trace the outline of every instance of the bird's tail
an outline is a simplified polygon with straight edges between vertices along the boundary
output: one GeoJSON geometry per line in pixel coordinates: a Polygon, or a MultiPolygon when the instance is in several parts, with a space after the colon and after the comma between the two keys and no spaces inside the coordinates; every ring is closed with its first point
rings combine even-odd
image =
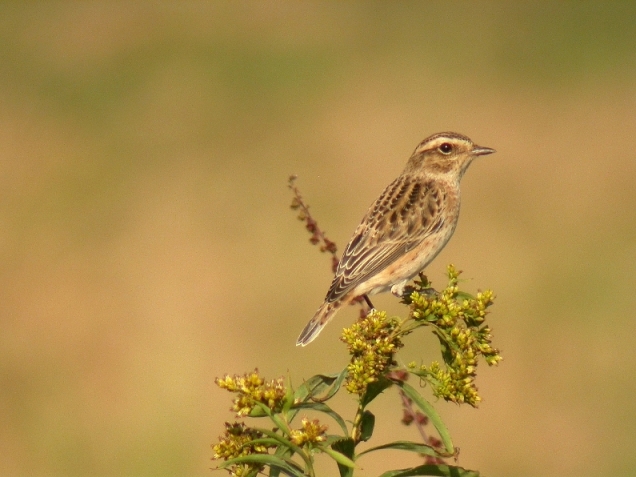
{"type": "Polygon", "coordinates": [[[341,302],[325,302],[317,311],[313,317],[304,328],[297,340],[297,345],[306,346],[316,338],[329,321],[330,321],[341,306],[341,302]]]}

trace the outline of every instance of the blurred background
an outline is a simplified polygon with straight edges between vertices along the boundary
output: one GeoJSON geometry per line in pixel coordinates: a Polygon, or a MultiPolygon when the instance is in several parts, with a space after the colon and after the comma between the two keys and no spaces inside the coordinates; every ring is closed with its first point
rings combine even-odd
{"type": "MultiPolygon", "coordinates": [[[[296,386],[312,374],[338,372],[347,364],[347,352],[338,334],[356,318],[357,309],[344,310],[309,348],[295,348],[296,337],[323,299],[331,280],[329,260],[308,243],[308,235],[289,208],[288,175],[293,173],[318,222],[342,249],[369,205],[403,167],[416,144],[432,133],[451,129],[499,152],[476,161],[463,179],[463,212],[454,238],[426,272],[436,286],[444,285],[446,264],[453,263],[463,270],[467,292],[492,287],[498,297],[489,320],[505,360],[496,368],[480,367],[477,381],[483,400],[479,409],[436,403],[461,453],[459,464],[493,476],[635,475],[636,377],[634,266],[636,258],[636,3],[630,2],[8,2],[0,5],[0,475],[211,475],[211,445],[232,419],[230,395],[214,386],[215,377],[258,369],[266,377],[290,376],[296,386]]],[[[378,418],[377,442],[418,438],[414,429],[401,427],[399,398],[389,390],[371,408],[378,418]]],[[[390,452],[360,461],[363,477],[418,463],[414,456],[390,452]]],[[[434,338],[414,335],[400,360],[431,361],[439,356],[434,338]]],[[[375,305],[397,315],[405,312],[392,296],[376,297],[375,305]]],[[[343,395],[340,405],[353,416],[353,399],[343,395]]],[[[322,475],[336,475],[330,461],[321,462],[322,475]]]]}

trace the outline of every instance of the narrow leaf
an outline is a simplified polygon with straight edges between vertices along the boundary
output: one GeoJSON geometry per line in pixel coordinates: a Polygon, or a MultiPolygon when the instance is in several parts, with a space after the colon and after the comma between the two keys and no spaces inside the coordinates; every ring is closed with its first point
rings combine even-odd
{"type": "MultiPolygon", "coordinates": [[[[354,454],[355,450],[355,444],[351,438],[345,438],[347,439],[342,439],[332,444],[331,447],[333,449],[344,455],[350,459],[353,459],[354,454]]],[[[338,463],[339,472],[341,477],[353,477],[353,468],[342,464],[338,463]]]]}
{"type": "Polygon", "coordinates": [[[279,445],[276,449],[274,455],[275,455],[282,458],[286,458],[290,457],[294,454],[293,450],[286,446],[281,446],[279,445]]]}
{"type": "Polygon", "coordinates": [[[269,447],[274,447],[279,448],[280,442],[281,441],[267,437],[263,438],[257,438],[252,440],[247,443],[249,445],[255,445],[262,444],[269,447]]]}
{"type": "Polygon", "coordinates": [[[404,392],[430,419],[437,431],[444,445],[447,452],[454,454],[455,450],[449,433],[440,416],[431,404],[426,400],[411,386],[408,383],[401,381],[395,383],[401,387],[404,392]]]}
{"type": "Polygon", "coordinates": [[[453,343],[445,336],[443,336],[441,331],[437,331],[436,334],[439,340],[440,344],[442,357],[444,362],[447,366],[451,366],[453,362],[454,357],[452,352],[452,348],[457,348],[457,346],[453,343]]]}
{"type": "Polygon", "coordinates": [[[455,477],[478,477],[481,475],[476,471],[468,470],[460,467],[444,465],[424,465],[412,468],[390,471],[384,473],[379,477],[401,477],[424,476],[455,477]]]}
{"type": "Polygon", "coordinates": [[[321,400],[326,400],[333,396],[338,390],[347,373],[346,367],[343,371],[337,374],[329,375],[316,375],[311,377],[302,384],[295,392],[294,397],[296,402],[300,401],[303,402],[310,398],[317,398],[317,396],[326,390],[329,389],[328,393],[321,400]]]}
{"type": "Polygon", "coordinates": [[[292,386],[291,379],[288,375],[287,384],[285,398],[283,404],[282,413],[286,416],[295,400],[294,397],[294,392],[292,386]]]}
{"type": "Polygon", "coordinates": [[[461,302],[465,300],[475,300],[475,296],[469,293],[461,291],[458,291],[456,297],[457,301],[461,302]]]}
{"type": "Polygon", "coordinates": [[[255,467],[253,468],[245,474],[245,477],[255,477],[257,476],[259,472],[259,468],[257,467],[255,467]]]}
{"type": "Polygon", "coordinates": [[[345,436],[349,433],[345,422],[343,418],[337,413],[324,403],[316,402],[306,402],[297,404],[292,407],[293,410],[304,409],[312,410],[321,412],[326,414],[333,418],[338,424],[341,428],[345,436]]]}
{"type": "MultiPolygon", "coordinates": [[[[256,408],[255,406],[254,410],[259,409],[263,412],[265,416],[269,417],[276,427],[281,430],[285,434],[289,432],[289,427],[285,423],[285,422],[280,419],[279,415],[270,409],[264,404],[259,402],[255,402],[256,408]]],[[[254,417],[251,415],[250,413],[250,417],[254,417]]],[[[275,438],[275,436],[270,436],[275,438]]]]}
{"type": "Polygon", "coordinates": [[[335,443],[343,440],[343,436],[339,435],[332,434],[328,434],[324,436],[326,440],[322,441],[321,445],[328,445],[330,446],[335,443]]]}
{"type": "MultiPolygon", "coordinates": [[[[309,400],[323,402],[334,396],[340,388],[343,381],[347,374],[346,367],[341,373],[330,375],[317,375],[313,376],[303,383],[294,393],[294,403],[303,403],[309,400]],[[320,398],[317,396],[326,391],[325,395],[320,398]]],[[[293,409],[292,405],[292,409],[286,414],[287,422],[292,422],[298,412],[298,409],[293,409]]]]}
{"type": "Polygon", "coordinates": [[[428,445],[409,441],[395,441],[390,443],[370,448],[363,451],[358,454],[359,457],[365,454],[379,450],[389,449],[402,450],[413,452],[422,455],[445,458],[449,457],[453,457],[454,454],[443,452],[441,452],[433,447],[428,445]]]}
{"type": "Polygon", "coordinates": [[[369,384],[365,393],[361,398],[361,403],[362,407],[365,407],[372,401],[381,393],[388,388],[393,385],[393,382],[384,377],[380,377],[378,380],[369,384]]]}
{"type": "MultiPolygon", "coordinates": [[[[272,413],[265,412],[262,407],[256,406],[246,415],[249,417],[255,418],[266,417],[270,415],[272,413]]],[[[255,403],[258,404],[262,404],[260,403],[255,403]]]]}
{"type": "Polygon", "coordinates": [[[329,390],[326,395],[319,400],[323,402],[332,398],[339,390],[344,380],[348,376],[348,371],[346,367],[345,369],[338,374],[336,379],[329,390]]]}
{"type": "Polygon", "coordinates": [[[293,453],[294,452],[300,455],[304,459],[306,459],[306,455],[303,452],[301,448],[289,440],[273,431],[267,429],[259,428],[253,428],[256,430],[278,442],[278,443],[287,448],[293,453]]]}
{"type": "Polygon", "coordinates": [[[355,468],[355,464],[350,458],[339,452],[332,449],[332,448],[325,446],[320,446],[320,449],[334,459],[338,464],[351,468],[355,468]]]}
{"type": "MultiPolygon", "coordinates": [[[[275,451],[274,455],[285,460],[285,461],[289,461],[294,452],[287,447],[283,446],[278,446],[275,451]]],[[[280,477],[281,469],[277,467],[270,467],[269,477],[280,477]]]]}

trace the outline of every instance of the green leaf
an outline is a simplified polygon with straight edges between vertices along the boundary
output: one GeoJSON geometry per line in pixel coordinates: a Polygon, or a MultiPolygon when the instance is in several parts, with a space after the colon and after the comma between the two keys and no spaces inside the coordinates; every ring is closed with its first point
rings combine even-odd
{"type": "Polygon", "coordinates": [[[219,468],[223,469],[235,464],[253,464],[267,466],[279,469],[286,474],[299,477],[305,477],[306,475],[303,469],[294,462],[284,460],[274,455],[266,454],[253,454],[230,459],[219,465],[219,468]]]}
{"type": "Polygon", "coordinates": [[[259,472],[259,468],[258,467],[254,467],[245,474],[245,477],[255,477],[257,476],[259,472]]]}
{"type": "MultiPolygon", "coordinates": [[[[295,391],[294,395],[293,402],[297,404],[306,402],[310,400],[323,402],[334,396],[340,388],[343,381],[348,373],[346,367],[341,373],[330,375],[317,375],[313,376],[307,380],[295,391]],[[326,391],[327,391],[323,397],[319,398],[317,396],[326,391]]],[[[291,406],[291,410],[285,414],[287,422],[291,423],[298,413],[298,409],[294,409],[294,406],[291,406]]]]}
{"type": "Polygon", "coordinates": [[[291,457],[294,453],[294,450],[286,446],[277,446],[274,455],[283,458],[291,457]]]}
{"type": "Polygon", "coordinates": [[[457,301],[462,302],[465,300],[475,300],[475,296],[469,293],[461,291],[458,291],[456,297],[457,301]]]}
{"type": "Polygon", "coordinates": [[[393,385],[393,382],[384,377],[380,377],[378,380],[369,384],[365,393],[361,398],[360,403],[363,408],[365,407],[372,401],[381,393],[388,388],[393,385]]]}
{"type": "Polygon", "coordinates": [[[305,409],[317,411],[327,414],[331,417],[338,423],[342,430],[344,435],[348,435],[348,430],[345,422],[343,418],[337,413],[324,403],[316,402],[306,402],[297,404],[292,407],[293,410],[305,409]]]}
{"type": "Polygon", "coordinates": [[[323,402],[334,396],[338,391],[347,374],[347,370],[346,368],[338,374],[328,375],[317,375],[313,376],[303,383],[296,391],[294,395],[295,402],[304,402],[310,399],[323,402]],[[320,398],[317,397],[328,389],[326,394],[320,398]]]}
{"type": "MultiPolygon", "coordinates": [[[[279,442],[282,447],[288,448],[290,457],[294,453],[298,454],[303,460],[308,469],[312,467],[312,460],[311,456],[300,447],[276,432],[267,429],[259,428],[252,428],[271,438],[279,442]]],[[[275,456],[282,456],[285,454],[277,450],[275,456]]],[[[289,463],[297,465],[295,462],[289,459],[284,459],[289,463]]]]}
{"type": "Polygon", "coordinates": [[[327,446],[319,446],[320,449],[331,457],[340,465],[345,466],[349,468],[355,468],[355,462],[348,457],[341,453],[327,446]]]}
{"type": "Polygon", "coordinates": [[[256,445],[261,444],[265,445],[269,447],[274,447],[279,448],[280,443],[281,442],[277,440],[272,438],[266,437],[264,438],[260,438],[254,439],[248,442],[246,445],[256,445]]]}
{"type": "Polygon", "coordinates": [[[287,384],[285,398],[284,398],[282,410],[281,412],[286,416],[295,401],[293,389],[291,383],[291,379],[288,375],[287,384]]]}
{"type": "Polygon", "coordinates": [[[329,390],[326,395],[319,400],[323,402],[332,398],[339,390],[343,382],[348,374],[348,369],[346,368],[338,374],[336,379],[329,390]]]}
{"type": "MultiPolygon", "coordinates": [[[[279,416],[270,409],[264,404],[259,402],[255,402],[255,408],[252,410],[260,409],[264,416],[268,416],[277,428],[281,429],[285,433],[288,428],[283,421],[280,420],[279,416]]],[[[255,417],[250,412],[249,417],[255,417]]]]}
{"type": "MultiPolygon", "coordinates": [[[[267,417],[271,415],[271,413],[265,412],[262,407],[256,406],[247,414],[248,417],[257,418],[263,417],[267,417]]],[[[255,403],[258,404],[262,404],[260,403],[255,403]]]]}
{"type": "Polygon", "coordinates": [[[402,450],[413,452],[422,455],[445,458],[447,457],[451,457],[455,454],[441,452],[433,447],[428,445],[409,441],[395,441],[390,443],[370,448],[363,451],[358,454],[359,457],[365,454],[379,450],[389,449],[402,450]]]}
{"type": "Polygon", "coordinates": [[[362,415],[360,427],[360,437],[361,441],[368,441],[371,437],[373,433],[375,422],[375,416],[369,411],[365,410],[362,415]]]}
{"type": "MultiPolygon", "coordinates": [[[[296,462],[290,459],[294,454],[293,450],[285,446],[278,446],[275,451],[274,455],[284,460],[293,466],[298,466],[296,462]]],[[[276,467],[270,467],[270,472],[269,477],[277,477],[281,474],[281,469],[276,467]]]]}
{"type": "Polygon", "coordinates": [[[400,477],[423,476],[456,477],[478,477],[481,475],[476,471],[468,470],[460,467],[444,465],[423,465],[421,466],[405,469],[390,471],[384,473],[379,477],[400,477]]]}
{"type": "MultiPolygon", "coordinates": [[[[436,429],[444,445],[447,452],[454,454],[455,450],[449,433],[440,416],[431,404],[426,400],[411,386],[407,383],[402,381],[396,382],[396,383],[413,402],[429,417],[430,421],[436,429]]],[[[413,474],[417,476],[421,474],[413,474]]]]}
{"type": "MultiPolygon", "coordinates": [[[[331,448],[352,460],[354,456],[355,448],[355,444],[352,438],[345,438],[347,439],[342,439],[332,444],[331,448]]],[[[338,463],[339,472],[341,477],[353,477],[353,468],[342,464],[338,463]]]]}
{"type": "MultiPolygon", "coordinates": [[[[285,460],[286,460],[293,455],[293,451],[285,446],[277,446],[274,455],[285,460]]],[[[277,467],[270,467],[269,477],[280,477],[281,469],[277,467]]]]}
{"type": "Polygon", "coordinates": [[[267,429],[259,428],[253,428],[256,430],[276,441],[282,446],[290,450],[290,452],[299,454],[307,463],[307,458],[305,454],[301,448],[289,440],[273,431],[267,429]]]}
{"type": "Polygon", "coordinates": [[[455,352],[457,347],[441,330],[436,330],[435,333],[439,339],[441,350],[442,357],[444,362],[447,366],[452,366],[454,358],[452,353],[452,349],[455,348],[455,352]]]}
{"type": "Polygon", "coordinates": [[[343,440],[343,436],[340,435],[328,434],[324,436],[325,440],[320,443],[324,446],[328,445],[330,446],[335,443],[343,440]]]}

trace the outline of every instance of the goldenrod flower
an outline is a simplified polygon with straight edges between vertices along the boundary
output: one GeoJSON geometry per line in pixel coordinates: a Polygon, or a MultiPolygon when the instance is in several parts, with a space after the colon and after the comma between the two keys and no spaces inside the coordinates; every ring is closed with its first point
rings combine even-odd
{"type": "Polygon", "coordinates": [[[326,439],[325,433],[327,429],[327,426],[321,425],[317,419],[311,421],[306,418],[302,418],[302,428],[297,430],[292,430],[290,434],[291,441],[298,446],[302,446],[308,443],[311,444],[316,444],[325,441],[326,439]]]}
{"type": "Polygon", "coordinates": [[[388,318],[386,313],[374,311],[361,320],[355,323],[350,327],[343,330],[341,340],[347,344],[352,359],[348,367],[348,373],[346,388],[350,393],[363,395],[369,384],[378,380],[380,376],[386,373],[389,367],[395,364],[393,358],[397,350],[403,346],[399,331],[399,320],[392,318],[388,318]]]}
{"type": "MultiPolygon", "coordinates": [[[[224,436],[219,438],[220,440],[218,444],[212,446],[214,451],[214,459],[222,459],[227,460],[238,457],[254,454],[264,454],[268,452],[267,447],[263,445],[250,443],[255,439],[262,437],[261,433],[253,429],[247,427],[242,423],[237,422],[231,423],[225,423],[226,430],[224,436]]],[[[232,476],[240,477],[244,475],[255,468],[262,469],[262,466],[251,464],[240,464],[231,466],[227,469],[232,476]]]]}
{"type": "Polygon", "coordinates": [[[439,339],[444,350],[444,362],[446,366],[442,368],[438,362],[433,362],[430,367],[422,366],[419,371],[413,371],[431,384],[434,395],[456,403],[467,403],[476,407],[480,400],[474,380],[479,355],[483,356],[488,365],[494,365],[503,359],[496,348],[492,348],[490,330],[487,326],[483,326],[488,307],[492,305],[494,298],[493,292],[489,290],[479,293],[474,297],[460,298],[457,284],[460,273],[451,264],[448,268],[449,283],[441,293],[434,295],[423,293],[431,284],[422,280],[416,283],[415,289],[405,301],[411,306],[410,318],[424,325],[433,325],[435,333],[439,339]]]}
{"type": "Polygon", "coordinates": [[[286,393],[284,378],[278,378],[267,382],[259,376],[257,368],[252,372],[239,377],[239,375],[231,376],[227,375],[223,378],[217,378],[216,383],[219,387],[238,394],[238,396],[234,399],[232,409],[240,416],[248,415],[254,408],[256,401],[264,404],[271,410],[276,411],[280,409],[286,393]]]}

